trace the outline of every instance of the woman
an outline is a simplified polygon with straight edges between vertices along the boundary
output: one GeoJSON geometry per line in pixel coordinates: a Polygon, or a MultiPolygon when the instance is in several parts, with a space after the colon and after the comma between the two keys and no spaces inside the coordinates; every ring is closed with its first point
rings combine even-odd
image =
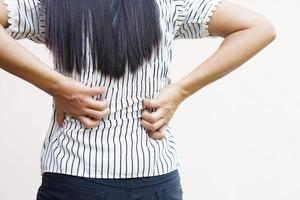
{"type": "Polygon", "coordinates": [[[53,97],[53,114],[41,153],[41,166],[42,182],[37,195],[38,200],[120,199],[141,199],[145,200],[160,199],[174,200],[182,199],[182,192],[178,170],[179,164],[177,157],[174,138],[168,123],[179,105],[188,97],[205,86],[229,73],[245,62],[274,40],[276,35],[272,24],[264,17],[250,10],[224,0],[94,0],[83,1],[79,0],[0,0],[0,62],[3,69],[33,84],[53,97]],[[206,60],[188,75],[175,83],[171,83],[169,66],[171,61],[173,41],[177,39],[193,39],[206,37],[214,38],[219,37],[225,38],[219,48],[206,60]],[[35,42],[45,44],[52,52],[55,66],[52,70],[21,46],[14,39],[28,38],[35,42]]]}

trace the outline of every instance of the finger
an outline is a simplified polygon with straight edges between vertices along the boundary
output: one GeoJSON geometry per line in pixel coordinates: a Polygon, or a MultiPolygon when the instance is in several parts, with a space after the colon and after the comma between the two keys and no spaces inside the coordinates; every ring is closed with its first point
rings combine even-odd
{"type": "Polygon", "coordinates": [[[110,109],[108,108],[103,111],[102,112],[102,117],[103,119],[106,118],[107,120],[110,113],[110,109]]]}
{"type": "Polygon", "coordinates": [[[150,123],[147,121],[142,119],[141,122],[141,124],[143,127],[152,131],[154,131],[158,129],[164,125],[166,123],[164,118],[163,118],[158,121],[154,123],[150,123]]]}
{"type": "Polygon", "coordinates": [[[99,111],[92,109],[88,108],[84,108],[82,114],[88,117],[93,118],[98,120],[102,118],[101,117],[102,112],[100,111],[99,111]]]}
{"type": "Polygon", "coordinates": [[[163,109],[160,108],[153,112],[148,111],[150,110],[145,109],[142,113],[142,118],[147,121],[151,123],[153,123],[159,120],[163,117],[164,117],[165,113],[164,114],[163,109]]]}
{"type": "Polygon", "coordinates": [[[57,121],[60,127],[64,125],[63,124],[65,117],[65,112],[61,111],[63,110],[57,109],[56,115],[57,121]]]}
{"type": "Polygon", "coordinates": [[[149,131],[148,135],[153,139],[159,140],[164,138],[166,135],[166,125],[163,126],[157,130],[152,132],[149,131]]]}
{"type": "Polygon", "coordinates": [[[87,128],[93,128],[99,125],[100,121],[101,120],[98,120],[92,119],[86,116],[79,116],[78,119],[82,124],[83,122],[83,125],[87,128]]]}
{"type": "Polygon", "coordinates": [[[158,108],[160,105],[157,99],[145,99],[147,98],[143,99],[143,106],[149,108],[158,108]]]}
{"type": "Polygon", "coordinates": [[[103,118],[107,118],[110,113],[110,110],[111,109],[107,108],[101,111],[97,111],[87,108],[86,110],[85,108],[85,113],[84,115],[88,117],[92,118],[96,120],[101,120],[103,118]]]}
{"type": "Polygon", "coordinates": [[[96,87],[88,88],[86,89],[86,93],[90,96],[94,96],[103,94],[105,91],[106,90],[105,87],[101,86],[100,87],[96,87]]]}
{"type": "Polygon", "coordinates": [[[107,100],[103,99],[104,100],[94,100],[93,98],[89,98],[85,101],[87,101],[87,107],[89,107],[89,108],[101,111],[105,109],[107,106],[108,108],[108,104],[107,100]]]}

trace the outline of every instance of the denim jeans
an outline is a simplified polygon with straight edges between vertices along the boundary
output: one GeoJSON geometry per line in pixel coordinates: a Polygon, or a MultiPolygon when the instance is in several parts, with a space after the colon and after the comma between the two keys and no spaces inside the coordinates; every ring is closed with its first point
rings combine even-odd
{"type": "Polygon", "coordinates": [[[163,175],[137,178],[105,179],[89,178],[56,173],[44,172],[42,176],[42,183],[39,188],[37,194],[37,200],[182,200],[183,191],[181,187],[180,178],[178,170],[175,170],[171,172],[163,175]]]}

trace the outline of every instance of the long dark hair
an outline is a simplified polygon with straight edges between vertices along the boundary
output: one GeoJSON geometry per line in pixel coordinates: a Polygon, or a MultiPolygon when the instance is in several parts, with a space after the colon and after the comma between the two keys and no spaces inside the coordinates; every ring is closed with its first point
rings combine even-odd
{"type": "Polygon", "coordinates": [[[150,58],[155,48],[158,49],[161,38],[160,20],[159,22],[160,12],[156,0],[40,0],[46,12],[46,45],[52,53],[56,61],[59,65],[64,73],[69,74],[75,70],[79,73],[87,65],[86,53],[91,53],[93,69],[100,70],[103,74],[111,76],[115,78],[120,78],[125,72],[125,66],[127,62],[130,71],[133,72],[146,60],[150,58]],[[88,44],[90,47],[90,52],[86,52],[88,44]]]}

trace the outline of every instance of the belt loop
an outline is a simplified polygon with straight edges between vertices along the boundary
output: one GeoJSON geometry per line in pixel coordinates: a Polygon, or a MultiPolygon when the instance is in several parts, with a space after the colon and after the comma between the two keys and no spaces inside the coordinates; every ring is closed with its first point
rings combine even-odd
{"type": "Polygon", "coordinates": [[[161,190],[155,191],[156,199],[157,200],[166,200],[165,195],[165,189],[163,189],[161,190]]]}

